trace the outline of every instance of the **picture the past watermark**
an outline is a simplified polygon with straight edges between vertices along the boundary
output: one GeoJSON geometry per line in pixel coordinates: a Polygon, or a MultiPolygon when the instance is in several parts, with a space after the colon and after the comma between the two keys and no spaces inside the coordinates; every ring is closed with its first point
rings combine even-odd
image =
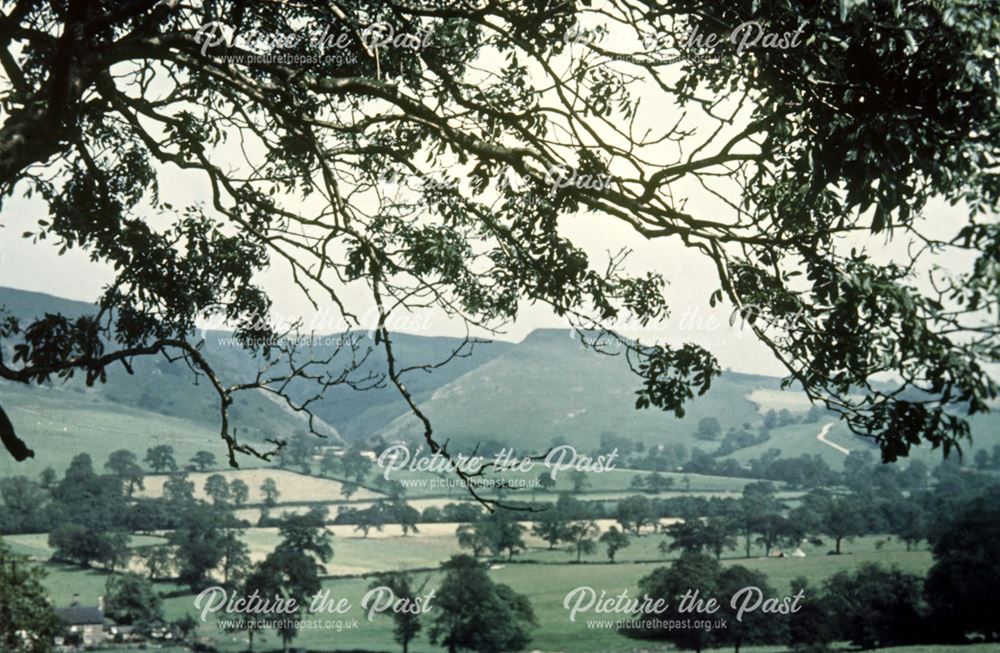
{"type": "Polygon", "coordinates": [[[554,481],[561,472],[575,471],[597,473],[612,471],[620,454],[617,448],[606,454],[594,456],[582,455],[571,445],[562,445],[553,448],[542,457],[518,456],[512,448],[503,448],[491,457],[473,454],[456,454],[446,456],[438,452],[426,454],[424,447],[420,446],[413,450],[406,444],[395,444],[385,449],[379,456],[376,462],[386,480],[390,480],[395,472],[414,472],[476,474],[487,472],[500,473],[507,472],[516,473],[520,472],[527,473],[540,469],[554,481]]]}

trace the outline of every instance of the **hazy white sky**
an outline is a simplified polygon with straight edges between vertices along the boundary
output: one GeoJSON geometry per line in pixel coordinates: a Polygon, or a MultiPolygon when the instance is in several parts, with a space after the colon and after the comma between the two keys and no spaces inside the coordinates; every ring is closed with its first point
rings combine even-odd
{"type": "MultiPolygon", "coordinates": [[[[627,247],[633,250],[630,267],[635,271],[658,270],[668,279],[667,296],[673,313],[664,323],[643,331],[624,329],[628,334],[676,342],[697,342],[713,352],[723,366],[741,372],[782,375],[785,370],[751,333],[729,325],[731,307],[709,308],[708,297],[717,287],[716,272],[704,256],[686,248],[676,239],[649,241],[622,224],[597,215],[585,214],[566,219],[566,234],[596,258],[613,248],[627,247]]],[[[44,241],[36,244],[20,236],[23,232],[37,229],[37,221],[48,216],[44,203],[15,196],[7,199],[0,217],[0,285],[45,293],[83,301],[94,301],[113,276],[108,266],[91,262],[87,254],[77,249],[60,256],[54,243],[44,241]]],[[[288,272],[281,267],[267,271],[262,282],[272,297],[277,315],[303,319],[307,331],[334,332],[338,317],[332,303],[316,312],[302,294],[292,285],[288,272]]],[[[403,317],[394,325],[397,330],[426,335],[464,335],[464,327],[436,312],[403,317]]],[[[517,342],[535,328],[569,326],[544,306],[524,304],[519,318],[501,338],[517,342]]],[[[165,195],[195,199],[200,181],[193,174],[166,171],[161,190],[165,195]]],[[[963,209],[937,202],[928,211],[928,221],[952,229],[964,219],[963,209]]],[[[903,246],[898,243],[888,246],[881,237],[860,239],[859,243],[876,252],[882,249],[888,259],[895,257],[903,246]]],[[[346,294],[355,307],[370,307],[368,297],[360,291],[346,294]]]]}
{"type": "MultiPolygon", "coordinates": [[[[654,269],[662,272],[668,281],[667,294],[673,313],[665,323],[642,332],[626,329],[629,333],[675,341],[694,341],[704,345],[716,354],[724,366],[747,372],[781,374],[783,369],[751,334],[728,326],[729,308],[709,309],[707,297],[718,286],[714,270],[704,257],[688,250],[677,240],[649,241],[637,235],[627,226],[596,215],[580,215],[566,220],[567,235],[595,256],[602,256],[610,248],[628,247],[634,250],[631,267],[638,270],[654,269]]],[[[0,285],[51,294],[81,301],[94,301],[113,276],[108,266],[91,262],[87,254],[77,249],[60,256],[54,243],[44,241],[37,244],[21,237],[22,232],[37,230],[37,220],[46,218],[47,210],[42,202],[13,196],[5,202],[0,221],[0,285]]],[[[336,314],[332,304],[317,313],[292,283],[285,269],[275,268],[264,276],[264,285],[271,293],[277,315],[302,317],[306,326],[315,326],[318,331],[330,331],[335,326],[336,314]]],[[[517,341],[536,328],[569,326],[545,307],[525,304],[517,321],[508,328],[502,338],[517,341]]],[[[398,330],[431,335],[463,335],[465,330],[460,323],[447,321],[442,314],[428,313],[400,319],[398,330]]],[[[165,196],[192,195],[197,183],[195,179],[182,179],[183,175],[168,174],[161,189],[165,196]]],[[[370,302],[360,291],[353,298],[356,306],[370,306],[370,302]]]]}

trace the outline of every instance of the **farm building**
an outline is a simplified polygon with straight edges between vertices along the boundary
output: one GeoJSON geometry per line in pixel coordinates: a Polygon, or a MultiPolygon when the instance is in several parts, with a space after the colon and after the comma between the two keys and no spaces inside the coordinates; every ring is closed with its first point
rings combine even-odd
{"type": "Polygon", "coordinates": [[[74,595],[73,601],[68,607],[55,609],[55,613],[65,628],[66,636],[61,643],[72,643],[86,647],[94,647],[104,642],[107,637],[106,627],[108,623],[104,616],[102,605],[90,606],[80,605],[78,596],[74,595]]]}

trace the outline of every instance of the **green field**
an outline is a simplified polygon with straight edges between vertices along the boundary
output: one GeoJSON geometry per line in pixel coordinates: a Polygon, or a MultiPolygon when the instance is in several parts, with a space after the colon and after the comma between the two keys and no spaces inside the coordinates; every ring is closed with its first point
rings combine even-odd
{"type": "MultiPolygon", "coordinates": [[[[630,486],[635,476],[649,476],[649,471],[630,469],[622,467],[620,459],[616,468],[587,474],[587,481],[581,492],[575,492],[569,470],[557,471],[555,477],[556,484],[552,491],[539,490],[536,482],[540,474],[548,473],[550,469],[542,462],[537,462],[529,472],[509,471],[484,474],[485,479],[503,479],[512,483],[517,489],[504,490],[504,497],[528,500],[552,500],[561,492],[572,492],[582,500],[593,500],[605,498],[618,498],[639,493],[630,486]]],[[[456,484],[457,478],[450,474],[440,474],[403,470],[389,470],[389,478],[404,483],[407,497],[425,497],[429,496],[448,497],[458,500],[469,500],[469,495],[465,488],[456,484]]],[[[660,476],[674,480],[672,488],[661,495],[668,496],[674,493],[741,493],[744,486],[755,480],[751,479],[673,472],[661,472],[660,476]]],[[[375,467],[366,480],[366,486],[375,487],[375,479],[382,476],[383,470],[375,467]]],[[[484,494],[494,495],[494,491],[484,490],[484,494]]]]}
{"type": "MultiPolygon", "coordinates": [[[[818,423],[796,424],[770,430],[771,439],[763,443],[737,450],[725,457],[735,460],[742,464],[747,464],[750,460],[758,458],[772,449],[780,450],[782,458],[792,458],[804,455],[818,455],[831,467],[836,470],[842,469],[846,454],[818,440],[817,436],[822,426],[832,420],[824,419],[818,423]]],[[[836,422],[827,436],[827,440],[850,450],[856,448],[867,446],[850,433],[845,425],[836,422]]]]}
{"type": "MultiPolygon", "coordinates": [[[[635,595],[639,579],[670,559],[656,549],[663,536],[651,534],[635,539],[631,546],[619,552],[619,564],[607,564],[603,551],[584,557],[584,565],[570,563],[575,556],[565,549],[550,551],[541,543],[529,538],[532,548],[512,563],[495,563],[490,576],[529,597],[541,625],[534,632],[530,649],[544,651],[635,651],[637,644],[609,629],[588,629],[582,617],[571,623],[562,604],[567,592],[584,584],[613,594],[625,590],[635,595]],[[661,561],[638,563],[634,560],[661,561]]],[[[726,552],[722,564],[739,564],[765,573],[778,593],[787,592],[794,577],[805,576],[813,584],[841,570],[850,569],[865,561],[874,561],[924,575],[932,562],[927,550],[907,552],[899,543],[872,536],[845,543],[843,556],[824,556],[826,547],[804,547],[806,558],[740,558],[740,551],[726,552]]],[[[334,527],[334,558],[328,571],[336,576],[408,568],[431,568],[459,550],[453,536],[454,525],[432,525],[418,535],[365,537],[349,535],[348,527],[334,527]]],[[[333,577],[323,581],[332,596],[349,598],[354,608],[346,615],[312,615],[324,619],[359,618],[359,628],[340,631],[332,630],[304,630],[293,644],[314,651],[352,650],[397,651],[391,637],[391,621],[381,616],[369,623],[359,605],[371,578],[333,577]]],[[[43,563],[49,574],[45,584],[55,605],[66,605],[76,593],[87,604],[103,594],[107,576],[103,571],[82,569],[54,563],[43,563]]],[[[195,614],[194,597],[172,583],[158,583],[161,593],[178,594],[165,600],[166,617],[172,620],[186,613],[195,614]]],[[[3,538],[16,550],[42,560],[47,552],[43,534],[3,538]]],[[[256,559],[277,544],[276,529],[248,529],[244,535],[256,559]]],[[[245,639],[222,632],[211,619],[198,629],[201,636],[211,637],[226,651],[243,650],[245,639]]],[[[426,578],[430,589],[441,580],[441,572],[416,572],[418,587],[426,578]]],[[[410,648],[415,653],[440,651],[422,636],[410,648]]],[[[275,649],[280,643],[273,634],[265,634],[259,650],[275,649]]],[[[928,647],[912,649],[912,653],[937,653],[953,649],[928,647]]],[[[157,538],[134,538],[133,547],[155,542],[157,538]]]]}
{"type": "MultiPolygon", "coordinates": [[[[2,537],[2,541],[9,544],[14,553],[28,557],[34,560],[48,560],[54,550],[48,544],[48,534],[43,532],[38,534],[8,535],[2,537]]],[[[133,534],[128,547],[134,549],[141,547],[164,543],[164,538],[153,535],[143,535],[133,534]]]]}
{"type": "Polygon", "coordinates": [[[135,452],[141,460],[147,448],[162,444],[173,445],[177,462],[184,465],[197,450],[211,450],[221,462],[225,457],[225,447],[220,438],[218,430],[196,421],[160,415],[110,402],[97,393],[86,391],[79,392],[42,387],[25,388],[6,383],[3,388],[4,408],[23,439],[38,452],[35,457],[18,463],[8,456],[0,457],[0,476],[25,475],[36,477],[44,468],[51,467],[61,475],[76,454],[87,451],[93,460],[95,469],[100,470],[110,453],[120,448],[135,452]]]}
{"type": "MultiPolygon", "coordinates": [[[[530,650],[553,651],[619,651],[634,650],[638,644],[610,630],[588,629],[584,618],[571,623],[562,602],[570,590],[585,584],[614,594],[626,590],[635,595],[637,581],[657,565],[624,564],[558,565],[527,564],[499,565],[490,573],[494,581],[505,583],[530,598],[540,625],[534,632],[530,650]]],[[[317,651],[327,651],[360,649],[393,651],[399,649],[391,640],[391,625],[388,618],[377,616],[372,623],[364,619],[360,602],[371,581],[360,578],[329,579],[323,583],[332,597],[349,599],[353,607],[347,615],[322,615],[323,619],[359,618],[359,628],[337,632],[333,630],[304,630],[295,641],[296,646],[317,651]]],[[[768,573],[778,593],[787,591],[787,582],[795,576],[804,575],[815,581],[861,562],[854,556],[840,556],[834,563],[827,558],[732,561],[768,573]]],[[[67,603],[75,592],[86,598],[102,591],[105,578],[103,574],[49,566],[51,575],[47,583],[57,605],[67,603]]],[[[211,637],[226,651],[244,650],[245,639],[221,632],[210,618],[199,630],[199,635],[211,637]]],[[[165,599],[166,617],[173,619],[188,613],[195,615],[194,596],[186,595],[165,599]]],[[[410,648],[415,653],[441,651],[422,636],[410,648]]],[[[428,577],[428,589],[441,580],[440,572],[414,574],[418,586],[428,577]]],[[[276,648],[280,643],[273,634],[265,634],[261,649],[276,648]]],[[[915,570],[922,556],[924,569],[930,556],[916,554],[914,564],[905,566],[915,570]]],[[[176,590],[172,584],[160,584],[160,590],[166,592],[176,590]]],[[[952,649],[925,648],[927,652],[952,649]]]]}

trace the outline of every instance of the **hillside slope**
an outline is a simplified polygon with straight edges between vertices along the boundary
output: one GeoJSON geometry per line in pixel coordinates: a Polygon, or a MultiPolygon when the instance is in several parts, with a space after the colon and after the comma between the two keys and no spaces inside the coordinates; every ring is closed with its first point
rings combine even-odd
{"type": "MultiPolygon", "coordinates": [[[[713,382],[710,392],[689,402],[684,420],[656,410],[635,410],[635,393],[640,384],[623,357],[600,355],[585,347],[567,330],[542,329],[534,331],[517,346],[442,387],[420,405],[433,422],[439,441],[451,440],[454,446],[471,446],[478,442],[493,439],[519,450],[543,450],[556,437],[564,438],[582,450],[590,451],[598,445],[601,432],[608,431],[653,445],[675,442],[711,448],[693,437],[699,420],[704,417],[716,417],[725,428],[746,422],[757,423],[760,419],[754,404],[745,397],[756,388],[778,388],[777,378],[727,373],[713,382]]],[[[414,439],[419,436],[419,424],[409,414],[393,421],[384,431],[387,438],[414,439]]]]}
{"type": "MultiPolygon", "coordinates": [[[[221,456],[226,452],[219,437],[219,407],[217,395],[203,378],[199,380],[184,364],[172,364],[161,357],[141,357],[134,360],[132,376],[121,366],[109,368],[107,383],[86,387],[81,377],[37,387],[0,382],[0,401],[10,414],[21,437],[39,453],[53,451],[50,465],[81,451],[89,451],[100,461],[111,451],[124,446],[123,430],[138,436],[154,433],[165,442],[195,442],[221,456]],[[53,440],[59,442],[59,447],[48,446],[53,440]]],[[[361,393],[345,385],[330,388],[322,400],[312,405],[319,429],[334,442],[342,442],[342,432],[350,439],[364,439],[406,411],[406,405],[395,389],[384,385],[361,393]]],[[[232,426],[244,441],[262,442],[267,438],[284,438],[306,428],[305,418],[264,392],[250,391],[237,394],[229,415],[232,426]]],[[[95,306],[42,293],[0,288],[0,308],[24,324],[49,312],[74,317],[95,312],[95,306]]],[[[226,384],[253,380],[263,362],[234,344],[228,332],[207,332],[202,352],[226,384]]],[[[428,398],[435,389],[510,347],[509,343],[499,342],[476,348],[472,357],[458,358],[431,374],[418,371],[408,376],[407,384],[418,399],[428,398]]],[[[433,363],[443,359],[462,341],[455,338],[413,336],[401,334],[394,339],[400,364],[433,363]]],[[[357,373],[378,375],[385,370],[384,354],[377,348],[357,373]]],[[[309,354],[320,361],[333,354],[333,346],[317,346],[309,354]]],[[[134,450],[143,452],[149,440],[137,436],[134,450]]],[[[298,388],[299,398],[312,395],[316,388],[298,388]]],[[[359,334],[363,347],[375,347],[366,334],[359,334]]],[[[334,361],[334,365],[346,363],[346,353],[334,361]]]]}
{"type": "MultiPolygon", "coordinates": [[[[150,419],[166,416],[194,422],[217,431],[220,415],[218,396],[204,378],[200,379],[183,363],[173,364],[158,355],[133,359],[134,375],[119,365],[109,367],[107,382],[87,388],[80,374],[65,382],[54,378],[50,385],[54,390],[71,391],[89,396],[98,403],[103,402],[150,413],[150,419]]],[[[259,442],[271,437],[284,437],[306,426],[302,417],[291,413],[259,392],[249,391],[235,395],[229,416],[233,427],[246,439],[259,442]]],[[[96,312],[93,305],[61,299],[53,296],[10,289],[0,289],[0,302],[7,314],[15,316],[24,324],[45,313],[60,313],[69,318],[96,312]]],[[[246,352],[234,347],[209,347],[203,352],[225,383],[252,380],[256,365],[246,352]]],[[[325,427],[326,434],[335,440],[341,439],[334,428],[325,427]]]]}
{"type": "MultiPolygon", "coordinates": [[[[683,420],[657,410],[635,410],[635,393],[641,384],[623,357],[600,355],[584,347],[570,330],[546,329],[534,331],[520,343],[496,342],[476,348],[470,357],[457,358],[433,373],[414,371],[404,381],[434,425],[439,442],[450,441],[453,452],[491,440],[525,453],[545,451],[557,437],[588,453],[596,449],[605,431],[653,445],[678,443],[712,453],[719,444],[695,438],[700,418],[717,418],[723,431],[749,423],[755,431],[767,409],[787,409],[801,415],[809,406],[803,395],[793,389],[782,391],[778,378],[728,372],[713,381],[711,391],[688,402],[683,420]]],[[[108,383],[86,388],[81,379],[39,387],[0,382],[0,400],[22,437],[39,453],[39,459],[26,467],[62,466],[76,452],[87,451],[100,463],[113,449],[128,448],[140,453],[153,444],[170,443],[178,450],[178,459],[185,462],[196,449],[209,449],[221,459],[226,450],[219,437],[219,410],[216,395],[202,379],[200,385],[188,368],[154,357],[136,359],[134,376],[119,368],[110,369],[108,383]]],[[[332,388],[312,408],[326,424],[330,442],[361,441],[379,433],[388,439],[421,440],[422,429],[394,388],[384,385],[361,393],[343,385],[332,388]]],[[[257,391],[240,394],[231,412],[232,423],[243,440],[259,442],[271,437],[287,437],[304,428],[302,417],[257,391]]],[[[820,425],[799,424],[773,430],[769,441],[731,453],[728,457],[743,464],[775,448],[785,457],[816,453],[838,468],[846,457],[840,450],[815,439],[820,425]]],[[[202,351],[227,383],[252,380],[262,362],[234,344],[229,333],[209,332],[202,351]]],[[[93,311],[93,306],[48,295],[0,288],[0,303],[9,313],[26,319],[49,311],[71,316],[93,311]]],[[[402,366],[443,361],[461,341],[454,338],[396,334],[395,351],[402,366]]],[[[974,447],[991,449],[1000,439],[1000,414],[973,419],[974,447]]],[[[362,347],[375,349],[358,373],[377,376],[385,371],[385,358],[366,333],[358,333],[362,347]]],[[[831,443],[850,450],[871,447],[871,442],[851,436],[840,422],[827,435],[831,443]]],[[[312,350],[313,358],[324,359],[334,352],[330,345],[312,350]]],[[[940,452],[921,449],[915,455],[932,463],[940,452]]],[[[337,371],[347,361],[344,352],[331,365],[337,371]]],[[[11,468],[9,458],[0,456],[0,473],[11,468]]],[[[297,386],[292,393],[304,397],[306,390],[297,386]]]]}

